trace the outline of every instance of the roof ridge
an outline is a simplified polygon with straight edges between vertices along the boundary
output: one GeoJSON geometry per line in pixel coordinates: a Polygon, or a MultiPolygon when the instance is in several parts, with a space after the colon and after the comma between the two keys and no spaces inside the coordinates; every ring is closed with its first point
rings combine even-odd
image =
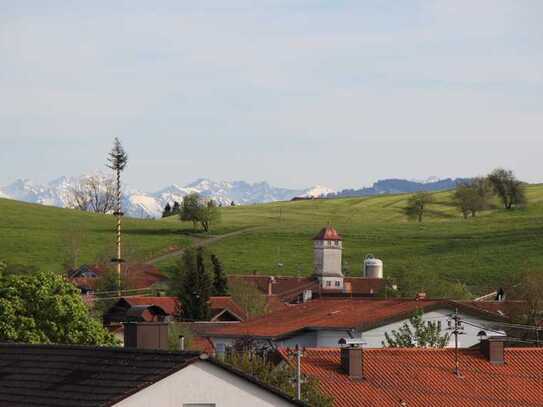
{"type": "Polygon", "coordinates": [[[0,349],[5,348],[7,349],[12,348],[29,348],[36,349],[83,350],[114,351],[114,352],[127,353],[154,354],[161,354],[193,356],[199,356],[202,352],[192,351],[172,351],[149,349],[130,348],[110,346],[83,345],[61,344],[56,344],[52,343],[48,344],[33,344],[27,343],[5,342],[0,342],[0,349]]]}

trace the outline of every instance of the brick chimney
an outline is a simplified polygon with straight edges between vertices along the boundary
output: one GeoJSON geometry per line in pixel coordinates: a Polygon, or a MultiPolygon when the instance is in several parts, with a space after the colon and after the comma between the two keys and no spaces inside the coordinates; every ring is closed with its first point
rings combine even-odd
{"type": "Polygon", "coordinates": [[[350,346],[346,346],[341,348],[341,367],[351,378],[356,379],[363,379],[363,349],[360,347],[350,346]]]}
{"type": "Polygon", "coordinates": [[[497,365],[501,365],[505,364],[505,353],[504,348],[507,337],[503,336],[493,336],[481,340],[480,345],[480,350],[481,352],[491,364],[497,365]]]}
{"type": "Polygon", "coordinates": [[[169,349],[168,338],[168,323],[160,322],[133,323],[129,322],[124,324],[124,346],[127,348],[150,349],[167,350],[169,349]]]}

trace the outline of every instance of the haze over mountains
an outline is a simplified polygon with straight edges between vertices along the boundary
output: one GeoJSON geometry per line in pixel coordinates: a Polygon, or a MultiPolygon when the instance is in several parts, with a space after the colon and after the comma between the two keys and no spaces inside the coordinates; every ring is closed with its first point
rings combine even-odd
{"type": "MultiPolygon", "coordinates": [[[[327,187],[319,185],[302,189],[290,189],[271,186],[266,182],[250,183],[243,181],[216,181],[202,178],[183,186],[172,184],[158,191],[149,193],[127,188],[124,194],[124,210],[128,216],[143,218],[159,218],[166,203],[181,202],[186,195],[193,192],[197,192],[207,198],[213,199],[223,205],[229,205],[233,201],[237,204],[250,204],[289,200],[295,197],[308,197],[363,196],[420,191],[435,191],[453,188],[460,179],[450,179],[438,180],[431,178],[427,181],[413,181],[397,179],[381,180],[374,183],[372,187],[357,189],[347,189],[339,192],[327,187]]],[[[45,185],[36,184],[26,179],[19,179],[4,187],[0,187],[0,197],[18,200],[33,203],[63,207],[69,207],[69,192],[79,181],[80,177],[68,177],[64,176],[54,180],[45,185]]]]}

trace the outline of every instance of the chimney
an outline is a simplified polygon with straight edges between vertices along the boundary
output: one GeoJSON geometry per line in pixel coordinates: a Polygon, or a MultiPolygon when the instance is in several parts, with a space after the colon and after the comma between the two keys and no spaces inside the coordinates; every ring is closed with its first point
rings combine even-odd
{"type": "Polygon", "coordinates": [[[341,367],[351,378],[356,379],[363,379],[363,348],[356,346],[346,346],[341,348],[341,367]]]}
{"type": "Polygon", "coordinates": [[[427,296],[425,292],[420,292],[416,294],[415,300],[418,301],[422,300],[426,300],[427,296]]]}
{"type": "Polygon", "coordinates": [[[503,336],[493,336],[482,339],[480,343],[480,350],[481,352],[491,364],[497,365],[501,365],[505,364],[505,353],[504,349],[506,340],[507,342],[507,337],[503,336]]]}
{"type": "Polygon", "coordinates": [[[160,322],[134,323],[128,322],[124,324],[124,346],[127,348],[165,350],[169,350],[168,337],[168,323],[160,322]]]}

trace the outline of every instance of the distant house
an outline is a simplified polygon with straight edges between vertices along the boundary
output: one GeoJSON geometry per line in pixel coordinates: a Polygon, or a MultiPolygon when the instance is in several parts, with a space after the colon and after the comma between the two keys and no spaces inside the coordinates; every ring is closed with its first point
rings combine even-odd
{"type": "MultiPolygon", "coordinates": [[[[459,370],[455,373],[455,349],[400,348],[370,349],[352,347],[344,348],[306,348],[303,353],[301,368],[303,374],[318,380],[320,390],[333,398],[335,407],[375,406],[442,407],[458,406],[465,407],[496,406],[543,406],[543,348],[504,348],[504,338],[484,338],[476,348],[459,350],[458,361],[459,370]]],[[[286,349],[280,349],[280,353],[287,364],[295,365],[286,349]]]]}
{"type": "MultiPolygon", "coordinates": [[[[178,313],[181,312],[181,305],[176,297],[166,296],[161,297],[133,296],[128,296],[121,298],[106,311],[103,316],[104,326],[121,339],[123,336],[123,323],[130,322],[166,322],[173,321],[178,313]]],[[[239,322],[246,319],[246,314],[244,310],[229,297],[225,296],[210,297],[209,304],[211,315],[210,321],[219,323],[228,322],[239,322]]]]}
{"type": "Polygon", "coordinates": [[[222,406],[226,407],[251,406],[303,406],[304,404],[246,374],[199,353],[82,346],[52,345],[0,344],[0,405],[8,407],[21,406],[57,407],[62,406],[101,407],[105,406],[124,407],[147,407],[151,406],[170,407],[222,406]]]}
{"type": "MultiPolygon", "coordinates": [[[[128,287],[135,290],[141,290],[150,288],[159,283],[166,281],[166,277],[162,274],[160,270],[154,266],[149,264],[130,264],[122,272],[128,287]]],[[[91,295],[96,291],[99,278],[102,277],[107,270],[103,267],[96,265],[84,265],[74,270],[69,273],[69,280],[80,289],[83,294],[91,295]]]]}
{"type": "MultiPolygon", "coordinates": [[[[339,347],[338,341],[342,338],[357,338],[363,340],[368,348],[380,348],[385,338],[384,333],[399,329],[418,310],[423,310],[423,319],[439,323],[445,333],[452,313],[458,310],[458,314],[464,322],[464,334],[460,338],[460,347],[469,347],[480,342],[479,332],[486,329],[497,335],[505,335],[502,323],[508,320],[498,312],[478,307],[479,303],[442,300],[338,298],[323,298],[309,301],[303,304],[291,305],[286,309],[261,317],[236,324],[214,327],[206,331],[205,335],[210,338],[218,349],[232,346],[238,339],[249,337],[262,344],[273,348],[300,346],[321,348],[326,347],[339,347]]],[[[454,343],[451,337],[450,346],[454,343]]]]}

